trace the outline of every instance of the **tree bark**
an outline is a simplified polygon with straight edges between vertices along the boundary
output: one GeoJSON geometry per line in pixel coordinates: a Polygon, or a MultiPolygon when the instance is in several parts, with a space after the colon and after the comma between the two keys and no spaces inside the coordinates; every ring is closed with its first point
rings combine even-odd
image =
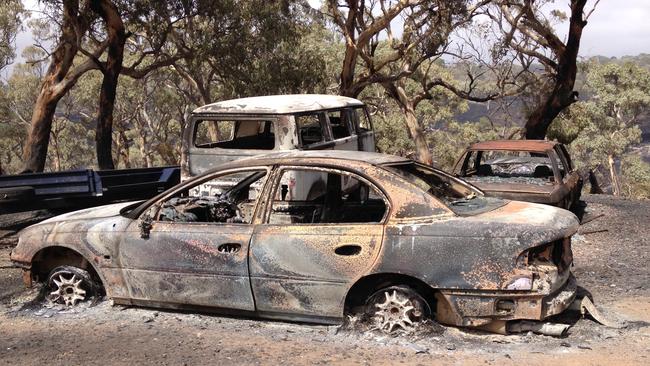
{"type": "Polygon", "coordinates": [[[417,106],[413,100],[409,99],[402,85],[397,85],[397,81],[392,83],[383,83],[382,85],[386,91],[398,104],[404,116],[409,135],[414,141],[416,153],[416,159],[424,164],[429,165],[433,165],[433,157],[426,140],[424,132],[417,119],[415,111],[417,106]]]}
{"type": "MultiPolygon", "coordinates": [[[[129,141],[124,130],[119,128],[118,133],[118,138],[116,143],[117,151],[118,156],[121,157],[125,169],[131,168],[130,158],[129,151],[129,141]]],[[[118,160],[118,166],[119,164],[119,158],[118,160]]]]}
{"type": "Polygon", "coordinates": [[[616,196],[620,196],[621,190],[618,174],[616,171],[615,161],[613,156],[611,154],[609,155],[608,156],[608,163],[610,174],[612,185],[612,194],[616,196]]]}
{"type": "Polygon", "coordinates": [[[124,48],[126,37],[125,28],[117,7],[110,0],[92,0],[92,8],[104,21],[106,26],[108,45],[107,59],[102,69],[103,77],[99,101],[99,107],[95,138],[96,142],[96,150],[98,166],[100,170],[109,169],[114,169],[114,164],[112,154],[112,137],[113,115],[116,93],[119,77],[122,67],[124,48]]]}
{"type": "Polygon", "coordinates": [[[25,146],[23,157],[24,163],[23,173],[34,172],[41,172],[44,170],[49,143],[52,122],[57,104],[61,97],[52,93],[53,83],[52,76],[48,75],[42,85],[40,93],[35,104],[31,122],[31,126],[25,146]]]}
{"type": "MultiPolygon", "coordinates": [[[[61,34],[57,45],[51,56],[50,64],[41,84],[40,91],[35,104],[30,124],[30,128],[23,152],[24,166],[22,172],[42,172],[45,166],[52,123],[58,102],[76,83],[81,76],[88,71],[97,68],[96,63],[90,58],[73,68],[73,61],[80,48],[82,38],[88,30],[92,19],[89,8],[79,9],[79,0],[64,0],[62,13],[61,34]]],[[[105,45],[100,45],[94,52],[92,56],[96,58],[103,52],[105,45]]]]}
{"type": "Polygon", "coordinates": [[[24,166],[22,172],[40,172],[44,170],[53,118],[58,102],[76,82],[79,76],[84,72],[86,65],[80,65],[75,72],[69,73],[81,41],[80,37],[86,32],[89,22],[81,16],[83,12],[79,12],[79,0],[63,0],[63,19],[61,27],[62,32],[57,46],[52,54],[50,64],[41,84],[40,91],[32,115],[29,132],[23,153],[24,166]]]}
{"type": "Polygon", "coordinates": [[[566,44],[548,42],[557,59],[557,64],[553,78],[553,87],[540,103],[529,116],[524,127],[526,139],[544,139],[551,123],[561,112],[577,100],[578,93],[573,90],[577,72],[577,59],[582,32],[587,23],[583,17],[584,9],[587,0],[571,0],[571,12],[568,37],[566,44]]]}
{"type": "Polygon", "coordinates": [[[408,105],[401,108],[405,116],[405,120],[409,131],[409,134],[414,141],[417,157],[416,159],[424,164],[429,165],[433,165],[433,158],[423,131],[416,118],[415,110],[412,105],[408,105]]]}

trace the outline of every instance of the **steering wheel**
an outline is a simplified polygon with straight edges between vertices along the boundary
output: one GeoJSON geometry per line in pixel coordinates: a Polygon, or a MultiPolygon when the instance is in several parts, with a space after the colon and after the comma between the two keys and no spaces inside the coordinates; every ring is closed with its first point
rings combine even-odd
{"type": "Polygon", "coordinates": [[[243,223],[243,217],[241,211],[237,205],[233,202],[226,200],[218,200],[209,206],[209,211],[210,221],[217,222],[228,222],[234,218],[239,218],[243,223]]]}

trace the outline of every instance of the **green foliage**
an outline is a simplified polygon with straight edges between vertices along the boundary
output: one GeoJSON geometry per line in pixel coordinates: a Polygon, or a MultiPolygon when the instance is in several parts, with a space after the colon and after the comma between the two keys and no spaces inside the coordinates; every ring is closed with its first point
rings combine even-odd
{"type": "Polygon", "coordinates": [[[429,143],[433,151],[434,160],[440,168],[450,171],[453,169],[454,165],[466,147],[475,142],[499,139],[504,138],[492,126],[487,120],[482,120],[478,122],[462,123],[455,121],[449,122],[445,129],[440,129],[432,132],[429,137],[430,141],[429,143]]]}
{"type": "Polygon", "coordinates": [[[648,162],[644,161],[637,155],[630,154],[624,157],[621,163],[621,171],[623,178],[622,189],[624,194],[630,197],[639,198],[650,199],[650,165],[648,162]]]}
{"type": "Polygon", "coordinates": [[[384,153],[409,157],[413,157],[415,146],[413,141],[410,137],[407,130],[404,125],[404,114],[394,107],[389,109],[378,109],[372,114],[372,118],[376,139],[376,146],[378,150],[384,153]]]}
{"type": "Polygon", "coordinates": [[[14,43],[16,34],[20,31],[22,19],[26,14],[21,1],[19,0],[3,0],[0,9],[0,70],[12,62],[15,55],[14,50],[14,43]]]}
{"type": "Polygon", "coordinates": [[[563,111],[551,124],[547,132],[547,138],[550,140],[556,140],[564,144],[569,144],[574,141],[585,128],[590,125],[595,111],[593,111],[593,104],[582,102],[576,102],[568,108],[563,111]]]}
{"type": "Polygon", "coordinates": [[[630,153],[630,148],[641,141],[641,130],[639,126],[639,119],[650,106],[650,71],[632,63],[613,63],[601,64],[593,62],[587,66],[586,85],[588,91],[592,96],[590,100],[576,103],[550,126],[549,137],[567,143],[571,142],[570,148],[577,166],[592,169],[605,166],[610,175],[621,181],[621,193],[636,196],[643,196],[646,169],[642,161],[633,159],[630,153]],[[616,168],[619,160],[622,169],[616,168]]]}
{"type": "Polygon", "coordinates": [[[623,65],[613,64],[593,64],[587,76],[588,85],[594,96],[590,101],[578,104],[572,111],[574,129],[582,129],[573,141],[572,147],[581,161],[587,165],[594,166],[602,163],[610,156],[617,158],[624,154],[631,145],[640,142],[641,131],[638,125],[638,118],[650,105],[650,71],[633,64],[629,63],[623,65]]]}

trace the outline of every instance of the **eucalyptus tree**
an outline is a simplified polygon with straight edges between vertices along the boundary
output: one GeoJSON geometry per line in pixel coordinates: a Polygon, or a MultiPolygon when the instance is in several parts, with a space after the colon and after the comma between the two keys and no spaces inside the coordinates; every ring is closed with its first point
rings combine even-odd
{"type": "Polygon", "coordinates": [[[44,0],[47,24],[53,24],[52,31],[44,35],[42,44],[52,43],[53,47],[49,54],[49,66],[41,82],[39,94],[34,106],[26,145],[24,151],[24,171],[42,171],[45,165],[53,118],[59,101],[78,81],[80,77],[91,70],[99,70],[103,75],[98,110],[98,121],[95,134],[98,163],[100,170],[114,167],[111,154],[112,117],[119,74],[139,78],[160,67],[168,66],[180,56],[171,48],[166,48],[168,38],[178,21],[196,13],[198,2],[189,0],[165,2],[142,0],[44,0]],[[132,64],[122,65],[126,39],[130,39],[128,50],[139,55],[132,64]]]}
{"type": "Polygon", "coordinates": [[[578,69],[577,62],[581,38],[588,19],[594,10],[599,0],[594,1],[593,6],[587,9],[587,0],[569,0],[569,14],[554,8],[554,0],[495,0],[491,10],[486,12],[493,20],[502,34],[501,50],[495,52],[511,52],[532,58],[537,62],[533,65],[540,65],[543,69],[535,85],[536,95],[535,102],[528,114],[524,129],[524,136],[529,139],[544,139],[551,122],[566,108],[578,100],[578,93],[574,88],[578,69]],[[563,22],[569,23],[565,40],[557,30],[563,22]]]}
{"type": "MultiPolygon", "coordinates": [[[[379,0],[373,1],[351,0],[329,0],[327,4],[327,12],[333,24],[343,37],[345,52],[341,67],[339,93],[356,98],[364,89],[373,84],[381,85],[385,91],[399,106],[403,114],[405,126],[414,142],[417,159],[428,164],[432,163],[432,155],[426,137],[428,127],[424,121],[418,120],[416,110],[422,101],[433,101],[448,93],[465,100],[483,102],[517,93],[521,90],[513,80],[507,83],[506,79],[515,79],[517,75],[512,72],[495,72],[504,68],[495,67],[489,69],[473,67],[470,62],[465,62],[471,57],[460,47],[451,48],[453,34],[472,25],[475,17],[483,13],[490,0],[473,1],[469,0],[379,0]],[[443,55],[467,65],[465,79],[459,81],[444,75],[443,55]],[[488,83],[482,81],[490,73],[495,87],[487,87],[488,83]]],[[[456,42],[463,39],[458,37],[456,42]]]]}
{"type": "Polygon", "coordinates": [[[3,0],[2,6],[0,6],[0,70],[1,70],[12,62],[15,55],[15,42],[16,36],[21,29],[21,25],[26,13],[21,1],[19,0],[3,0]]]}

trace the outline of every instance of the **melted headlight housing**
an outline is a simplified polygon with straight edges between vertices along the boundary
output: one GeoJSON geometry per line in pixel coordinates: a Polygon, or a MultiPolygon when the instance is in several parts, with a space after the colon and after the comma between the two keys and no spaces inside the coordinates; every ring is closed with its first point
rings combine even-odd
{"type": "Polygon", "coordinates": [[[521,253],[518,259],[518,264],[526,266],[538,263],[551,263],[558,267],[559,272],[562,272],[567,269],[572,265],[573,259],[571,244],[571,237],[569,237],[531,248],[521,253]]]}

